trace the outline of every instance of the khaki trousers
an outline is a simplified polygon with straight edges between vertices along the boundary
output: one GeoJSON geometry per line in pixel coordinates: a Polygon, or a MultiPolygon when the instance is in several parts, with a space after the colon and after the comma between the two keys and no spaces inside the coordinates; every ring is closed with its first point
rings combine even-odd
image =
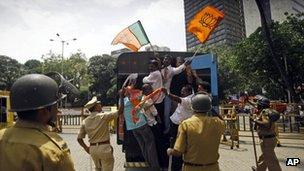
{"type": "Polygon", "coordinates": [[[113,148],[112,147],[110,144],[101,144],[103,145],[90,146],[90,154],[94,162],[95,166],[95,170],[98,171],[112,171],[114,166],[113,148]]]}
{"type": "Polygon", "coordinates": [[[275,137],[271,138],[265,138],[261,140],[260,144],[262,153],[260,157],[259,156],[257,171],[264,171],[268,168],[269,171],[280,171],[282,170],[279,164],[279,162],[276,156],[274,149],[277,143],[277,141],[275,137]]]}

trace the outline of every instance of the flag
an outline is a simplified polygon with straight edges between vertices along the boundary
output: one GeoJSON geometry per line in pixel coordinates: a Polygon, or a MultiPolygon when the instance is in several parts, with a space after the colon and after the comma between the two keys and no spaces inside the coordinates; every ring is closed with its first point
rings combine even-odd
{"type": "Polygon", "coordinates": [[[224,15],[224,13],[215,8],[211,6],[208,6],[204,8],[194,16],[194,17],[189,23],[187,30],[188,31],[194,34],[198,38],[201,43],[204,43],[208,39],[212,32],[217,26],[219,22],[223,19],[224,15]]]}
{"type": "Polygon", "coordinates": [[[111,44],[114,45],[121,43],[123,44],[133,51],[136,52],[144,45],[148,44],[150,42],[146,34],[140,21],[137,21],[137,22],[131,25],[120,32],[114,39],[111,44]]]}

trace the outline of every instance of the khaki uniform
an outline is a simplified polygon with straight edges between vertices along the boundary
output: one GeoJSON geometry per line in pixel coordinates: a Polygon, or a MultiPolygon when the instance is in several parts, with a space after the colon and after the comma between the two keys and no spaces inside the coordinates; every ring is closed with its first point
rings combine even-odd
{"type": "Polygon", "coordinates": [[[92,112],[83,122],[80,129],[78,136],[78,138],[82,138],[81,139],[85,138],[86,133],[87,134],[89,139],[90,144],[94,143],[103,143],[103,144],[91,145],[90,148],[90,154],[94,162],[96,171],[97,170],[108,171],[112,171],[114,166],[113,148],[112,147],[109,143],[104,143],[101,142],[109,142],[110,140],[109,126],[109,122],[117,116],[117,112],[109,113],[102,113],[92,112]]]}
{"type": "Polygon", "coordinates": [[[217,117],[206,116],[199,114],[195,114],[188,119],[184,121],[179,125],[177,138],[175,144],[174,149],[182,153],[184,162],[183,167],[183,171],[218,171],[219,169],[218,161],[219,157],[218,148],[219,150],[220,139],[225,129],[225,123],[217,117]]]}
{"type": "Polygon", "coordinates": [[[275,123],[275,136],[276,134],[277,145],[281,145],[279,138],[279,130],[278,125],[279,124],[275,123]]]}
{"type": "Polygon", "coordinates": [[[261,121],[267,121],[270,123],[265,126],[258,126],[257,129],[258,136],[260,137],[260,144],[262,153],[260,157],[259,157],[257,170],[260,171],[264,171],[268,168],[271,171],[280,171],[281,169],[280,165],[275,153],[274,149],[277,143],[277,140],[275,136],[275,124],[274,122],[270,122],[268,117],[268,113],[270,109],[263,109],[260,114],[259,119],[261,121]]]}
{"type": "Polygon", "coordinates": [[[60,136],[53,132],[51,132],[44,126],[38,123],[31,122],[19,120],[13,127],[5,129],[0,131],[0,170],[13,170],[33,170],[37,171],[41,170],[48,171],[67,171],[74,170],[74,166],[70,155],[70,151],[67,146],[67,145],[60,136]]]}

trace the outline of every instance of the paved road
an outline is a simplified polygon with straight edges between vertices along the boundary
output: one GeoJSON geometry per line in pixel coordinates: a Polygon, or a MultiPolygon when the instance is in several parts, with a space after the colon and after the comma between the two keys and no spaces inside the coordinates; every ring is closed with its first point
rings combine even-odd
{"type": "MultiPolygon", "coordinates": [[[[249,137],[250,133],[248,132],[243,132],[240,134],[245,135],[240,138],[240,148],[231,150],[229,145],[221,144],[220,147],[220,157],[219,161],[221,170],[226,171],[233,171],[237,170],[242,171],[251,170],[250,167],[254,165],[254,157],[253,152],[252,139],[249,137]]],[[[297,171],[304,170],[304,135],[302,134],[296,136],[301,139],[280,139],[283,146],[275,149],[278,158],[281,166],[283,170],[293,171],[297,171]],[[296,167],[290,167],[285,166],[286,158],[289,157],[297,157],[301,159],[301,164],[296,167]]],[[[60,134],[67,142],[70,149],[71,149],[72,157],[74,161],[76,170],[79,171],[87,171],[94,170],[94,165],[89,156],[78,144],[76,139],[77,137],[77,129],[64,129],[62,134],[60,134]]],[[[111,141],[114,148],[115,162],[114,171],[124,171],[123,165],[125,161],[124,154],[121,150],[121,146],[116,145],[116,135],[111,135],[111,141]]],[[[260,154],[260,149],[257,145],[258,154],[260,154]]],[[[282,137],[288,137],[288,134],[286,134],[282,137]]]]}

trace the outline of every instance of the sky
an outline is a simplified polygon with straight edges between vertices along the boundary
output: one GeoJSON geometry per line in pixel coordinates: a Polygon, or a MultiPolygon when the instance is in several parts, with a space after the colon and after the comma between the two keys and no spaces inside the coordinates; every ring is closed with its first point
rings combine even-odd
{"type": "Polygon", "coordinates": [[[66,45],[64,49],[64,58],[80,50],[89,58],[95,55],[110,54],[110,52],[125,47],[122,45],[111,45],[112,39],[122,30],[138,20],[140,20],[152,44],[160,46],[167,46],[173,51],[186,51],[183,0],[0,0],[0,55],[6,55],[23,63],[30,59],[36,59],[41,60],[42,54],[47,54],[50,50],[57,54],[61,54],[61,44],[60,40],[70,40],[76,37],[77,41],[69,41],[69,45],[66,45]],[[60,37],[56,36],[58,32],[60,37]],[[49,41],[53,39],[56,41],[49,41]]]}

